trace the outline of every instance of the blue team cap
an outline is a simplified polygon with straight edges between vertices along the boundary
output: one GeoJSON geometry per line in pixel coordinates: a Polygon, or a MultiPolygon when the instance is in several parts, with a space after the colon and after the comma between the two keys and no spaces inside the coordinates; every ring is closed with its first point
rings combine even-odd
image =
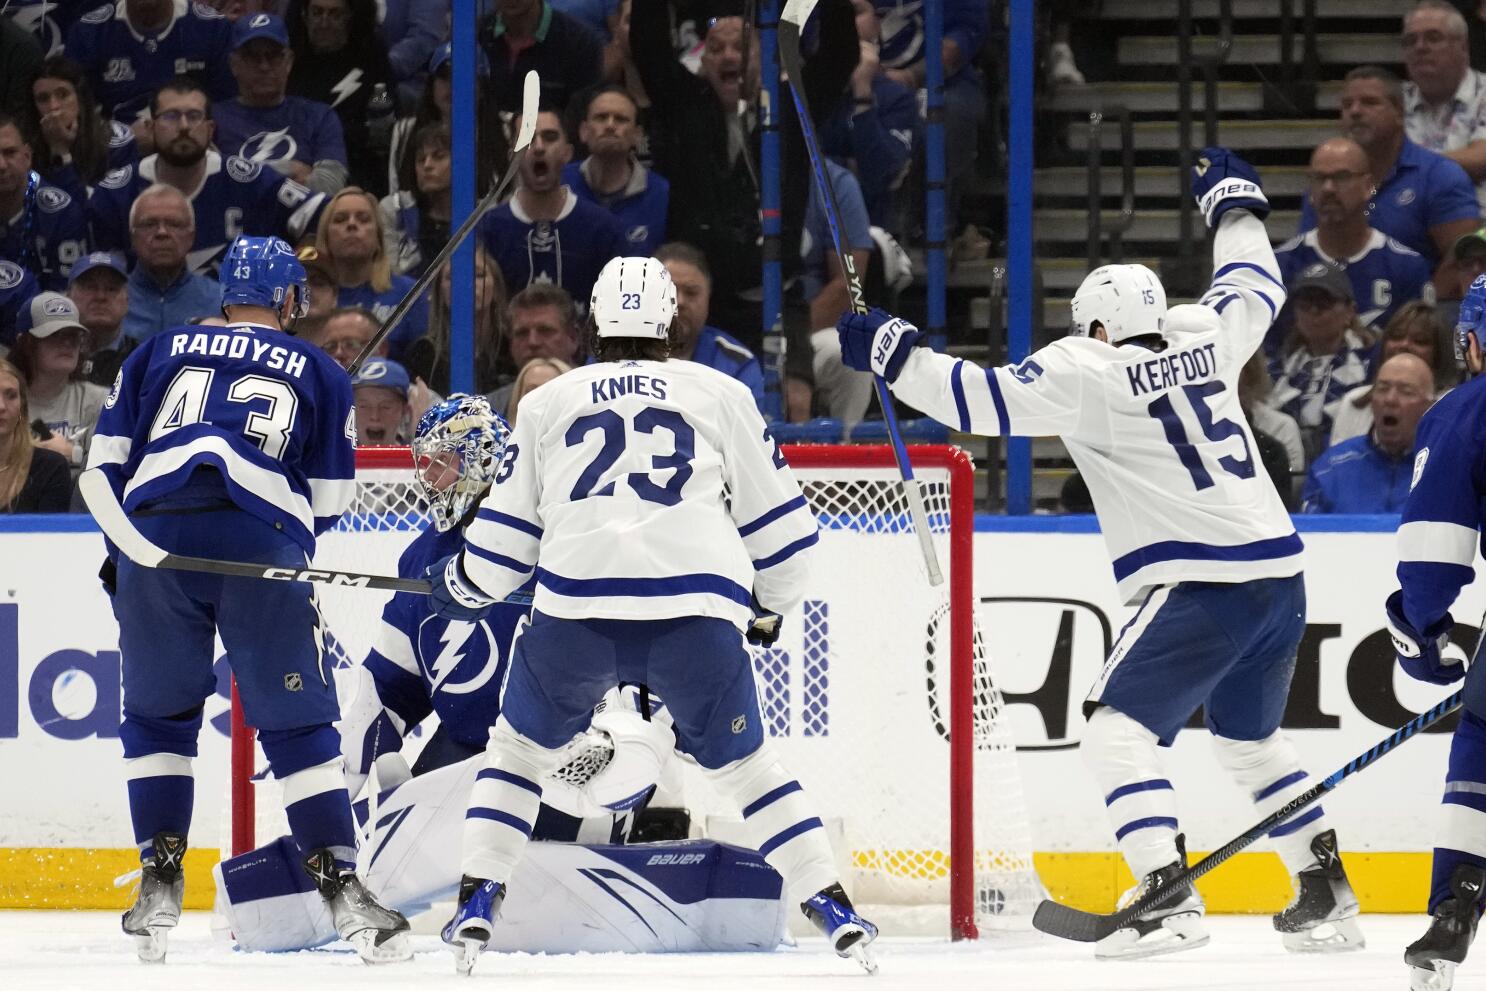
{"type": "Polygon", "coordinates": [[[411,386],[409,375],[401,364],[384,358],[371,358],[366,361],[352,380],[353,390],[363,387],[383,387],[394,391],[405,398],[411,386]]]}
{"type": "Polygon", "coordinates": [[[107,268],[115,272],[124,279],[128,278],[127,267],[122,256],[115,253],[98,251],[88,254],[80,258],[72,264],[68,275],[69,285],[77,280],[80,276],[89,271],[99,268],[107,268]]]}
{"type": "MultiPolygon", "coordinates": [[[[436,73],[447,64],[452,61],[452,42],[445,42],[434,51],[430,58],[428,71],[431,75],[436,73]]],[[[480,78],[488,78],[490,74],[490,67],[488,59],[483,49],[477,45],[476,49],[477,63],[477,73],[480,78]]]]}
{"type": "Polygon", "coordinates": [[[266,13],[260,13],[239,18],[233,28],[232,50],[236,51],[249,42],[261,38],[271,40],[286,48],[290,45],[289,37],[285,23],[280,17],[266,13]]]}

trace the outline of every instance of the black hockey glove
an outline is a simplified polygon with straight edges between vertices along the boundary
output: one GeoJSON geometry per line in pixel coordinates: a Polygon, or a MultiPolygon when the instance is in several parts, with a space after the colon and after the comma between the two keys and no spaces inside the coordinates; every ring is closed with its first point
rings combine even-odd
{"type": "Polygon", "coordinates": [[[115,595],[117,590],[117,566],[115,560],[110,557],[106,557],[99,571],[98,576],[104,590],[112,599],[115,595]]]}
{"type": "Polygon", "coordinates": [[[782,622],[782,616],[772,613],[765,613],[755,617],[746,634],[746,639],[749,644],[767,647],[772,646],[778,639],[782,622]]]}

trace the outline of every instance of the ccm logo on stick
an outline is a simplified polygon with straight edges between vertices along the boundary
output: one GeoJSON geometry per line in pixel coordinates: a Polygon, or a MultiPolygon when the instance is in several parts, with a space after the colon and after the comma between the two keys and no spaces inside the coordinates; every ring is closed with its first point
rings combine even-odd
{"type": "Polygon", "coordinates": [[[278,580],[315,582],[335,586],[363,587],[369,584],[370,579],[366,576],[357,576],[307,569],[281,568],[265,568],[261,577],[278,580]]]}

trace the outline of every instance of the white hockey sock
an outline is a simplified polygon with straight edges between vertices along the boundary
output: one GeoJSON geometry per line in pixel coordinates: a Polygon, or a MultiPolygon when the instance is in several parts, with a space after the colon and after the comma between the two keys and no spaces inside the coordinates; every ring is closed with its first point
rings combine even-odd
{"type": "MultiPolygon", "coordinates": [[[[1268,815],[1311,787],[1308,773],[1302,769],[1293,745],[1281,730],[1262,740],[1246,741],[1213,736],[1213,742],[1218,759],[1244,790],[1250,794],[1260,815],[1268,815]]],[[[1276,851],[1293,876],[1316,862],[1311,849],[1312,838],[1328,829],[1320,803],[1314,804],[1270,832],[1276,851]]]]}
{"type": "Polygon", "coordinates": [[[1178,860],[1176,841],[1178,826],[1175,792],[1160,763],[1157,736],[1128,716],[1104,705],[1091,716],[1080,748],[1085,762],[1099,783],[1120,850],[1137,880],[1178,860]]]}
{"type": "Polygon", "coordinates": [[[769,745],[765,745],[747,757],[719,769],[706,771],[716,788],[738,801],[751,840],[760,854],[783,878],[791,901],[801,903],[840,879],[823,823],[815,814],[798,782],[788,774],[769,745]]]}
{"type": "Polygon", "coordinates": [[[561,752],[548,750],[515,732],[502,717],[492,731],[486,754],[486,765],[478,774],[470,794],[462,841],[462,872],[469,876],[504,883],[508,881],[531,836],[541,804],[541,779],[557,765],[561,752]]]}

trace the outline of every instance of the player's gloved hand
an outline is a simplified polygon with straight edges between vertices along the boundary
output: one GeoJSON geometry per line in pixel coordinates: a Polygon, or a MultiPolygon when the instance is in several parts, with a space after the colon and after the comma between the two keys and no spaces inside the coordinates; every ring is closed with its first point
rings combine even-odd
{"type": "Polygon", "coordinates": [[[494,601],[483,593],[464,573],[460,554],[455,553],[429,566],[423,577],[431,583],[430,602],[434,613],[441,618],[452,621],[474,622],[484,618],[489,613],[494,601]]]}
{"type": "Polygon", "coordinates": [[[1270,208],[1257,173],[1250,164],[1237,155],[1221,147],[1209,147],[1202,150],[1193,169],[1192,190],[1198,206],[1204,215],[1208,228],[1216,228],[1222,215],[1230,209],[1239,208],[1245,209],[1261,219],[1268,215],[1270,208]]]}
{"type": "Polygon", "coordinates": [[[896,379],[914,346],[923,334],[913,325],[878,308],[874,308],[865,314],[845,313],[838,322],[837,328],[844,364],[859,371],[870,371],[881,376],[890,383],[896,379]]]}
{"type": "Polygon", "coordinates": [[[1449,642],[1449,633],[1455,623],[1448,613],[1424,632],[1416,631],[1403,615],[1401,591],[1394,591],[1386,602],[1387,622],[1399,665],[1414,679],[1434,684],[1449,685],[1458,681],[1466,675],[1466,666],[1458,661],[1443,657],[1443,649],[1449,642]]]}
{"type": "Polygon", "coordinates": [[[782,616],[765,608],[759,601],[756,594],[752,598],[752,607],[754,618],[745,635],[747,643],[759,646],[772,646],[778,639],[782,622],[782,616]]]}
{"type": "Polygon", "coordinates": [[[98,575],[103,588],[110,598],[114,597],[117,591],[117,565],[114,559],[106,556],[104,561],[100,568],[98,575]]]}

